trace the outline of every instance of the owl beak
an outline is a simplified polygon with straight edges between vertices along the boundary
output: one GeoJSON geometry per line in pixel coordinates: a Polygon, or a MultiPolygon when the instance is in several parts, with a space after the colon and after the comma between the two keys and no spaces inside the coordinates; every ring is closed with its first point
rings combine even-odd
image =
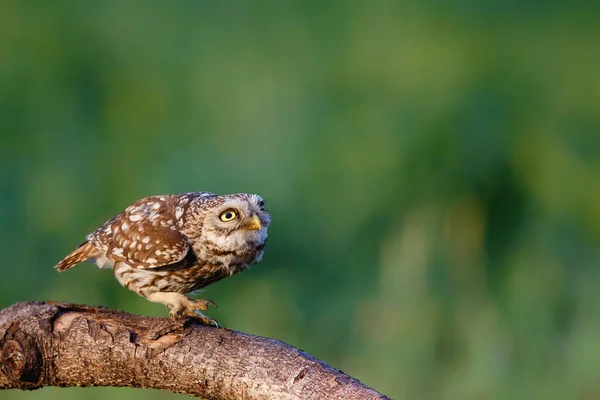
{"type": "Polygon", "coordinates": [[[258,216],[255,213],[251,218],[249,222],[246,226],[246,229],[251,230],[258,230],[262,229],[262,225],[260,220],[258,216]]]}

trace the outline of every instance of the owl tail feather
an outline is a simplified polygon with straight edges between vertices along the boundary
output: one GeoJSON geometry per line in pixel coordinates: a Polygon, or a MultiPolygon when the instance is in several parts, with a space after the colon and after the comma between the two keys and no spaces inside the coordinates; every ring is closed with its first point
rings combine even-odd
{"type": "Polygon", "coordinates": [[[100,254],[100,251],[93,245],[87,241],[80,245],[77,249],[67,256],[54,267],[56,269],[60,272],[64,271],[88,259],[96,256],[100,254]]]}

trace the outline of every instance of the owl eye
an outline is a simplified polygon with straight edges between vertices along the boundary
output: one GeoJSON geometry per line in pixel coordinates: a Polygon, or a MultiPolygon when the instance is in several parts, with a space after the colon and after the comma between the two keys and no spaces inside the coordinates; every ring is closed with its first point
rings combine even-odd
{"type": "Polygon", "coordinates": [[[260,210],[263,211],[264,211],[264,207],[265,203],[264,200],[261,200],[259,203],[260,210]]]}
{"type": "Polygon", "coordinates": [[[219,216],[220,220],[224,222],[232,221],[232,220],[236,219],[237,215],[236,211],[232,209],[230,209],[223,211],[219,216]]]}

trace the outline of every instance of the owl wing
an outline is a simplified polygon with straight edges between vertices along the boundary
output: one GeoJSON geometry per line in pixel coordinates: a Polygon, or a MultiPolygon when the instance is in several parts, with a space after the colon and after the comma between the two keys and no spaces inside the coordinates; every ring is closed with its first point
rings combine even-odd
{"type": "Polygon", "coordinates": [[[187,239],[177,228],[177,223],[174,213],[174,207],[179,202],[174,196],[153,196],[135,202],[122,213],[113,218],[88,236],[87,240],[105,252],[107,257],[117,262],[125,262],[135,268],[155,268],[179,262],[186,256],[189,250],[189,245],[187,239]]]}

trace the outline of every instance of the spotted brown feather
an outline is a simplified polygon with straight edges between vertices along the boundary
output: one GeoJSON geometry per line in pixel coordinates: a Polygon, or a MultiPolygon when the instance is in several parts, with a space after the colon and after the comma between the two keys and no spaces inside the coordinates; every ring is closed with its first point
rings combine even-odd
{"type": "Polygon", "coordinates": [[[167,265],[181,261],[189,251],[189,245],[187,239],[177,228],[175,213],[177,202],[176,196],[154,196],[135,202],[122,213],[109,221],[88,236],[88,240],[106,252],[109,258],[117,262],[125,262],[135,268],[152,268],[167,265]]]}

